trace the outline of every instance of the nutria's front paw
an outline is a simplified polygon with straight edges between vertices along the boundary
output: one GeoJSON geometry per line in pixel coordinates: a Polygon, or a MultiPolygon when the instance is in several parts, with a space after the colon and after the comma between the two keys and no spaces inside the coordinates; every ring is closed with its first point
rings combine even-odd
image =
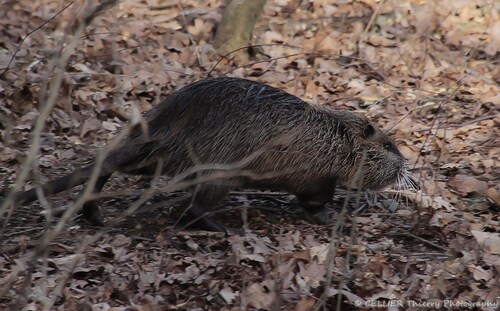
{"type": "Polygon", "coordinates": [[[80,218],[88,222],[93,225],[98,226],[103,226],[104,222],[101,216],[97,203],[91,202],[84,204],[83,208],[79,214],[79,218],[80,218]]]}
{"type": "Polygon", "coordinates": [[[312,222],[319,224],[325,225],[330,223],[330,215],[327,210],[328,209],[324,208],[320,210],[315,212],[316,213],[307,213],[310,220],[312,222]]]}

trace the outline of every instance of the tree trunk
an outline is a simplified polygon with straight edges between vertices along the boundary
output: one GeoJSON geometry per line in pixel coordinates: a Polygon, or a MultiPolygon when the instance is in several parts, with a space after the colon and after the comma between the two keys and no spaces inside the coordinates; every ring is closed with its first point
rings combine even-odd
{"type": "MultiPolygon", "coordinates": [[[[224,55],[243,47],[250,45],[253,29],[262,9],[266,2],[266,0],[232,0],[224,10],[222,19],[218,26],[214,42],[214,47],[218,53],[224,55]]],[[[248,60],[248,53],[239,53],[238,55],[245,59],[248,60]]]]}

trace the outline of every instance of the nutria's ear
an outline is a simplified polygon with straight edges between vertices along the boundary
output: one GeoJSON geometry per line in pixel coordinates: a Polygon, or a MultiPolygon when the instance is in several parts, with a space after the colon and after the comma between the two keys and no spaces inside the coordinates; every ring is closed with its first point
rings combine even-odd
{"type": "Polygon", "coordinates": [[[374,127],[371,124],[367,124],[364,129],[363,132],[363,136],[366,140],[367,139],[374,135],[375,131],[374,127]]]}

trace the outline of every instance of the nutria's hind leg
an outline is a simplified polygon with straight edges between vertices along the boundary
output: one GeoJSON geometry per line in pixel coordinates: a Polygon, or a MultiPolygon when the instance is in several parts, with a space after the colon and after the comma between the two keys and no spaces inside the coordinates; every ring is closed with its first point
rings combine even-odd
{"type": "Polygon", "coordinates": [[[214,220],[206,214],[208,212],[227,195],[229,188],[225,186],[210,184],[202,184],[204,185],[199,185],[193,190],[192,199],[185,213],[189,224],[208,231],[226,232],[226,228],[221,224],[214,220]]]}
{"type": "Polygon", "coordinates": [[[295,192],[295,194],[301,205],[316,222],[324,223],[328,223],[329,220],[325,205],[330,202],[333,198],[335,190],[336,182],[336,178],[326,178],[314,183],[312,183],[308,189],[295,192]]]}
{"type": "MultiPolygon", "coordinates": [[[[103,226],[103,221],[99,209],[98,200],[91,200],[86,202],[85,202],[82,208],[81,213],[82,218],[94,225],[103,226]]],[[[105,184],[111,176],[113,174],[108,174],[98,178],[94,186],[93,193],[100,193],[102,190],[105,184]]],[[[79,195],[83,195],[84,190],[83,188],[79,195]]]]}
{"type": "MultiPolygon", "coordinates": [[[[97,200],[90,200],[85,202],[80,213],[81,217],[90,223],[94,225],[102,226],[104,223],[99,209],[99,205],[97,200]]],[[[156,168],[156,162],[148,166],[136,168],[132,170],[127,170],[125,165],[125,170],[122,166],[117,166],[119,171],[129,174],[136,175],[141,175],[150,176],[154,175],[156,168]]],[[[93,193],[100,193],[112,174],[110,174],[101,176],[97,179],[93,189],[93,193]]],[[[112,164],[113,161],[111,157],[106,160],[112,164]]],[[[80,196],[82,195],[84,190],[80,191],[80,196]]]]}

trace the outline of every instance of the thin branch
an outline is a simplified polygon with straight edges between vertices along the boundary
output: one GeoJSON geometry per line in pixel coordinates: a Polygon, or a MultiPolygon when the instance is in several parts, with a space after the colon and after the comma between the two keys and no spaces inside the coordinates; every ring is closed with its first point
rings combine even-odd
{"type": "Polygon", "coordinates": [[[27,35],[23,37],[16,50],[13,54],[9,62],[4,70],[0,75],[0,79],[2,79],[7,72],[10,68],[9,68],[11,64],[15,58],[21,47],[26,39],[35,32],[37,31],[52,21],[69,7],[74,4],[75,0],[73,0],[49,19],[38,26],[27,34],[27,35]]]}

